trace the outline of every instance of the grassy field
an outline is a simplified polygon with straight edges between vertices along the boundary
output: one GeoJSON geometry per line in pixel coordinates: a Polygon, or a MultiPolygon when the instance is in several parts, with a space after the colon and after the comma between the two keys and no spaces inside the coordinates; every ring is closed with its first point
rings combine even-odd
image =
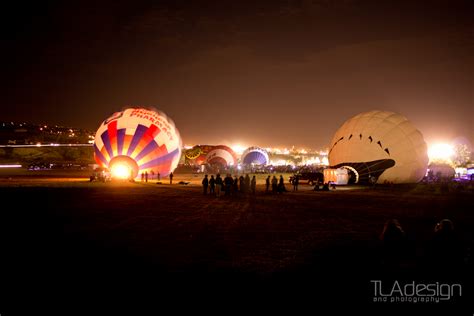
{"type": "MultiPolygon", "coordinates": [[[[292,297],[298,300],[308,296],[328,299],[338,297],[356,304],[370,304],[370,280],[393,277],[435,280],[441,275],[426,265],[423,257],[425,244],[432,237],[434,225],[443,218],[451,218],[467,252],[472,246],[474,221],[472,188],[445,192],[436,187],[417,185],[386,188],[341,187],[329,192],[317,192],[303,184],[298,192],[289,192],[279,195],[265,194],[261,175],[256,195],[242,195],[223,197],[204,196],[199,185],[202,176],[177,175],[173,182],[190,181],[189,185],[130,182],[91,183],[83,176],[68,176],[61,175],[32,177],[25,175],[3,176],[0,182],[0,196],[3,203],[1,223],[6,245],[4,277],[14,293],[28,288],[29,294],[38,292],[45,282],[57,288],[75,292],[76,287],[87,286],[90,293],[99,294],[102,290],[116,292],[140,291],[145,284],[159,284],[173,291],[201,291],[203,284],[231,293],[243,285],[248,293],[271,293],[275,297],[292,297]],[[403,265],[389,268],[381,264],[379,235],[386,219],[399,219],[414,250],[412,255],[403,265]]],[[[470,291],[472,284],[467,272],[473,265],[467,258],[465,265],[454,271],[444,271],[443,277],[466,284],[466,291],[470,291]]]]}

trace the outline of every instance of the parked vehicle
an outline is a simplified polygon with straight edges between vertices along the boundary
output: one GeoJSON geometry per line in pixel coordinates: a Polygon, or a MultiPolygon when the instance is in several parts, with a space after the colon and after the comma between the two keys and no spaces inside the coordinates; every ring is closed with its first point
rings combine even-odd
{"type": "Polygon", "coordinates": [[[300,173],[297,173],[290,177],[289,180],[291,184],[293,180],[297,175],[300,183],[308,182],[306,183],[310,185],[314,185],[318,182],[322,183],[324,179],[323,173],[319,172],[304,172],[300,173]]]}

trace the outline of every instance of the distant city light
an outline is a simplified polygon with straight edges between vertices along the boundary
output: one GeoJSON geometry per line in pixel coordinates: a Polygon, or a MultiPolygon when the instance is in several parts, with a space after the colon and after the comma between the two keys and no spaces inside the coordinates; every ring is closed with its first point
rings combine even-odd
{"type": "Polygon", "coordinates": [[[304,162],[304,165],[312,165],[316,164],[317,165],[321,164],[321,159],[318,157],[311,157],[310,159],[306,159],[304,162]]]}
{"type": "Polygon", "coordinates": [[[16,164],[12,164],[10,165],[0,165],[0,168],[21,168],[22,166],[23,165],[16,164]]]}
{"type": "Polygon", "coordinates": [[[284,166],[292,164],[290,163],[289,163],[285,160],[279,159],[281,160],[270,161],[270,165],[277,166],[284,166]]]}

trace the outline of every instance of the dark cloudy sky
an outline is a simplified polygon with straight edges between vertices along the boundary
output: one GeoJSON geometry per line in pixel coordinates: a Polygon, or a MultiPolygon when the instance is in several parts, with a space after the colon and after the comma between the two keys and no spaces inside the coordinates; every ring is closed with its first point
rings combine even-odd
{"type": "Polygon", "coordinates": [[[72,1],[2,4],[2,120],[42,122],[94,129],[109,115],[127,105],[153,106],[167,113],[176,123],[185,143],[242,143],[248,145],[294,145],[318,148],[326,146],[337,129],[346,119],[362,111],[378,109],[400,112],[412,120],[430,142],[465,138],[474,144],[474,2],[469,0],[419,1],[308,0],[297,1],[72,1]]]}

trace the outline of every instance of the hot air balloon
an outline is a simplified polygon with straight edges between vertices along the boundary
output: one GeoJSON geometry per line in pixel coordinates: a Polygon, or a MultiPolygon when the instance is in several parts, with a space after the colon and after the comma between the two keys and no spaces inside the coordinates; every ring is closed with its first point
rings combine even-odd
{"type": "Polygon", "coordinates": [[[121,178],[134,178],[141,172],[154,172],[166,176],[176,168],[181,155],[181,138],[172,120],[167,117],[164,113],[143,108],[129,108],[123,111],[115,113],[103,122],[96,133],[94,146],[96,162],[101,166],[110,169],[113,176],[121,178]]]}
{"type": "Polygon", "coordinates": [[[268,154],[265,149],[258,147],[248,147],[243,153],[241,157],[241,160],[242,164],[247,165],[264,165],[268,164],[269,160],[268,154]]]}
{"type": "Polygon", "coordinates": [[[202,165],[206,163],[206,157],[208,152],[212,146],[204,145],[197,145],[185,151],[185,158],[187,163],[193,165],[198,165],[196,166],[202,165]]]}
{"type": "Polygon", "coordinates": [[[209,165],[219,165],[220,167],[224,167],[231,166],[235,165],[237,161],[237,158],[234,152],[230,147],[223,145],[214,146],[212,150],[207,153],[206,160],[209,165]]]}
{"type": "Polygon", "coordinates": [[[387,182],[396,183],[415,183],[421,180],[426,173],[428,161],[427,147],[422,135],[406,117],[396,113],[385,111],[372,111],[359,114],[348,120],[341,126],[334,136],[330,145],[329,162],[332,168],[344,167],[350,171],[353,177],[353,182],[360,183],[368,183],[374,181],[381,183],[387,182]]]}

